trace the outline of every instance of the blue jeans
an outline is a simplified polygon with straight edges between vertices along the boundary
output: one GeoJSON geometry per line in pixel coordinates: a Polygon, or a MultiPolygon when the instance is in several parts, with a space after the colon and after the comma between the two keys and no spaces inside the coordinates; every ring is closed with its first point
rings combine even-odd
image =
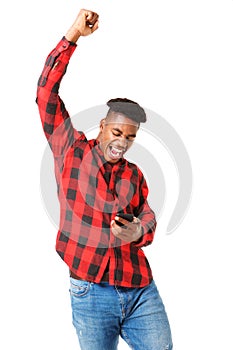
{"type": "Polygon", "coordinates": [[[154,281],[148,286],[141,288],[130,288],[114,286],[110,286],[107,281],[97,284],[81,280],[70,278],[70,291],[72,311],[73,323],[76,329],[81,349],[84,350],[116,350],[118,345],[119,335],[126,341],[131,349],[136,350],[172,350],[172,344],[170,328],[168,320],[163,303],[160,297],[154,281]]]}

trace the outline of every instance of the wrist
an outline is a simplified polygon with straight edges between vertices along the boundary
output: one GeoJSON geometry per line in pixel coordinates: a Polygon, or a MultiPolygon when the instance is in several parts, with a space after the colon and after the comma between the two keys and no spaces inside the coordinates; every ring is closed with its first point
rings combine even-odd
{"type": "Polygon", "coordinates": [[[139,243],[141,239],[143,234],[142,232],[142,228],[141,226],[137,233],[135,240],[134,239],[133,243],[139,243]]]}
{"type": "Polygon", "coordinates": [[[71,42],[76,43],[79,38],[81,35],[80,31],[76,28],[72,26],[67,32],[65,36],[66,39],[71,42]]]}

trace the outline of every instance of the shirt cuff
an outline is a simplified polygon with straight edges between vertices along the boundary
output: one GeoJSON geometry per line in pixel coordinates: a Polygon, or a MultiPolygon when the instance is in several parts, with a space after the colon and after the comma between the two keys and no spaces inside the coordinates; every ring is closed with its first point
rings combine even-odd
{"type": "Polygon", "coordinates": [[[74,48],[78,45],[75,43],[67,40],[65,36],[64,35],[58,44],[57,43],[56,50],[60,53],[66,50],[70,47],[73,46],[74,48]]]}
{"type": "Polygon", "coordinates": [[[133,245],[139,248],[145,246],[147,242],[147,238],[144,234],[144,230],[142,226],[142,235],[139,239],[138,241],[132,243],[133,245]]]}

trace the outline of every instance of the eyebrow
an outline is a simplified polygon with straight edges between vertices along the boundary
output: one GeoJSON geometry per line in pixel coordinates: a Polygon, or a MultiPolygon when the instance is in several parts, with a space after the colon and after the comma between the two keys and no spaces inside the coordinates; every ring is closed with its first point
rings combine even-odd
{"type": "MultiPolygon", "coordinates": [[[[123,133],[120,129],[116,128],[112,128],[112,130],[119,132],[121,135],[123,133]]],[[[128,137],[136,137],[136,134],[130,134],[128,135],[126,136],[128,137]]]]}

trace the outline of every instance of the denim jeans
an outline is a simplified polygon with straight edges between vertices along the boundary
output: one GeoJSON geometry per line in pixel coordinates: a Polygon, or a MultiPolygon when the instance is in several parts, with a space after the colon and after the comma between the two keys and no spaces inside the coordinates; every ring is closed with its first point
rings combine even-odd
{"type": "Polygon", "coordinates": [[[117,350],[119,335],[124,339],[131,349],[136,350],[172,350],[172,344],[170,328],[165,309],[154,281],[148,286],[141,288],[130,288],[114,286],[110,286],[107,281],[97,284],[81,280],[70,278],[70,291],[73,321],[78,337],[80,346],[82,350],[117,350]]]}

